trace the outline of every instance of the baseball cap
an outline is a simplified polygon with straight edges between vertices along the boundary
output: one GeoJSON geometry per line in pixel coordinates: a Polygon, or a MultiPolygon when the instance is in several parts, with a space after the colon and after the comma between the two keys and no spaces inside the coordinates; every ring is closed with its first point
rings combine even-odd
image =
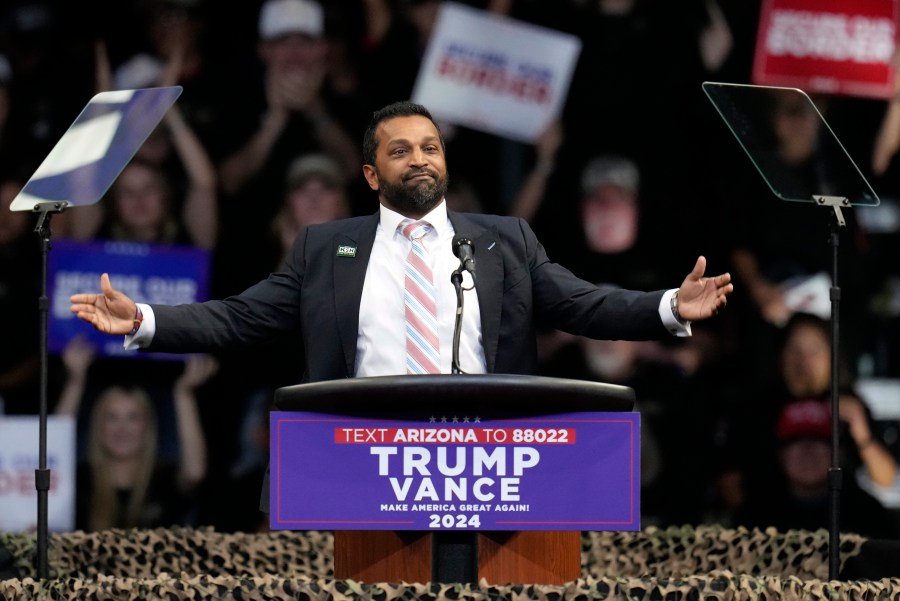
{"type": "Polygon", "coordinates": [[[315,179],[321,181],[331,188],[342,188],[345,184],[345,177],[336,161],[327,155],[317,153],[302,156],[294,160],[288,168],[286,180],[286,186],[288,190],[293,190],[302,186],[309,181],[315,179]]]}
{"type": "Polygon", "coordinates": [[[311,0],[267,0],[262,7],[259,20],[259,35],[261,39],[269,40],[290,34],[302,34],[314,37],[320,37],[324,31],[324,12],[321,5],[311,0]]]}
{"type": "Polygon", "coordinates": [[[639,171],[637,165],[630,159],[620,156],[609,155],[597,157],[590,161],[582,171],[581,182],[583,192],[587,193],[604,184],[612,184],[636,193],[639,186],[639,171]]]}
{"type": "Polygon", "coordinates": [[[830,439],[832,426],[831,421],[831,412],[829,407],[825,402],[815,399],[805,399],[787,403],[782,409],[779,415],[777,430],[778,439],[782,442],[787,442],[799,438],[819,438],[830,439]]]}

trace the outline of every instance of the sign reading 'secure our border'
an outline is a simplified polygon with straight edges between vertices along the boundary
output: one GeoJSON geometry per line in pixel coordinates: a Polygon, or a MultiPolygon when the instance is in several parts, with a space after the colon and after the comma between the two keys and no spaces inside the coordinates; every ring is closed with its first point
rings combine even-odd
{"type": "Polygon", "coordinates": [[[376,420],[305,412],[271,412],[271,437],[270,524],[273,529],[381,530],[640,530],[639,476],[640,414],[625,412],[582,412],[534,418],[484,421],[475,416],[435,416],[426,422],[376,420]]]}
{"type": "Polygon", "coordinates": [[[753,65],[753,83],[760,85],[798,87],[810,92],[888,99],[894,96],[895,58],[897,43],[898,3],[883,0],[762,0],[753,65]]]}

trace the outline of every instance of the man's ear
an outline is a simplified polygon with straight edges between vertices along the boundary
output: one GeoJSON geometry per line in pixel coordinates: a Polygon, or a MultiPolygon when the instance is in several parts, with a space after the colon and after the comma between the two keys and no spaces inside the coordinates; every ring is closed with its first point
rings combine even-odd
{"type": "Polygon", "coordinates": [[[376,191],[380,189],[377,175],[373,166],[367,164],[363,166],[363,173],[366,180],[371,189],[376,191]]]}

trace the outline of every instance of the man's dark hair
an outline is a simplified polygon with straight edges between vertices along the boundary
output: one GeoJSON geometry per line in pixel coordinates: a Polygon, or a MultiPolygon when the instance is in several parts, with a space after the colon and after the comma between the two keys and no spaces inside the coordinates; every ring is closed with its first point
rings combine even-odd
{"type": "Polygon", "coordinates": [[[420,116],[427,118],[434,124],[439,134],[442,150],[446,151],[445,141],[439,127],[426,107],[409,101],[402,101],[393,103],[375,111],[365,132],[363,142],[363,158],[365,164],[375,165],[377,142],[375,133],[378,126],[383,122],[397,117],[420,116]]]}

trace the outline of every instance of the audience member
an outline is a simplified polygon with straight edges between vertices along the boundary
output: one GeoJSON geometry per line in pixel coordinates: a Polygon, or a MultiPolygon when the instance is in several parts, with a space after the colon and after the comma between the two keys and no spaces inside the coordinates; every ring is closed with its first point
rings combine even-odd
{"type": "Polygon", "coordinates": [[[323,6],[312,0],[268,0],[262,4],[258,24],[259,39],[258,52],[263,70],[261,83],[253,82],[234,109],[234,119],[230,126],[231,141],[218,165],[222,188],[226,198],[223,208],[224,245],[220,247],[220,285],[224,292],[237,292],[253,281],[252,274],[235,271],[234,266],[246,263],[246,249],[264,244],[268,227],[281,205],[282,187],[289,165],[295,157],[312,152],[326,152],[337,162],[346,176],[356,178],[362,165],[360,150],[334,113],[334,101],[325,82],[328,65],[328,45],[325,36],[325,20],[323,6]]]}
{"type": "Polygon", "coordinates": [[[132,160],[123,170],[112,186],[109,193],[109,207],[104,203],[97,203],[98,213],[102,221],[97,220],[90,207],[80,207],[67,213],[72,223],[72,238],[82,240],[102,239],[167,244],[193,245],[209,248],[217,223],[206,219],[188,203],[182,213],[194,218],[184,221],[178,219],[174,211],[171,184],[158,166],[139,160],[132,160]]]}
{"type": "MultiPolygon", "coordinates": [[[[177,105],[170,109],[115,180],[106,198],[92,205],[79,207],[62,215],[68,234],[76,240],[102,239],[189,245],[211,250],[216,246],[219,232],[219,210],[215,167],[202,144],[177,105]]],[[[107,86],[110,78],[103,44],[97,44],[97,79],[100,86],[107,86]]],[[[179,71],[179,61],[172,59],[159,77],[158,84],[162,86],[174,85],[179,71]]]]}
{"type": "MultiPolygon", "coordinates": [[[[177,436],[178,457],[173,463],[159,456],[158,409],[148,390],[140,385],[111,384],[104,387],[89,408],[89,425],[85,437],[86,456],[79,462],[76,486],[76,528],[87,530],[133,527],[144,528],[190,524],[193,498],[207,471],[206,443],[194,392],[218,370],[217,362],[209,356],[195,355],[185,361],[183,373],[175,381],[171,390],[177,436]]],[[[88,387],[88,370],[94,359],[94,350],[77,337],[65,349],[63,359],[67,376],[55,413],[76,416],[85,409],[84,398],[88,387]]]]}
{"type": "MultiPolygon", "coordinates": [[[[788,403],[814,401],[830,411],[831,395],[831,355],[829,323],[810,314],[797,313],[788,322],[783,331],[777,359],[779,383],[765,395],[745,398],[744,404],[731,417],[726,434],[726,449],[719,455],[726,464],[720,483],[725,489],[721,492],[730,502],[739,504],[753,491],[766,486],[777,460],[772,451],[777,448],[777,417],[788,403]]],[[[865,402],[854,391],[845,368],[841,366],[842,377],[839,383],[840,430],[838,463],[843,472],[845,485],[854,485],[861,471],[878,486],[887,487],[893,484],[897,473],[897,463],[881,440],[865,402]]]]}
{"type": "MultiPolygon", "coordinates": [[[[793,529],[815,530],[828,528],[830,524],[830,506],[829,469],[831,465],[831,414],[829,406],[815,399],[793,400],[784,405],[779,414],[775,431],[777,442],[777,469],[772,472],[764,483],[747,491],[746,501],[734,512],[734,525],[763,528],[773,527],[783,532],[793,529]]],[[[884,507],[877,499],[865,491],[851,478],[845,478],[841,488],[839,504],[840,513],[839,528],[841,533],[854,533],[871,538],[894,539],[900,537],[900,526],[895,515],[884,507]]]]}
{"type": "Polygon", "coordinates": [[[300,230],[307,226],[344,218],[350,216],[350,208],[346,190],[347,182],[339,165],[326,154],[310,154],[299,157],[292,162],[287,173],[283,205],[273,221],[272,227],[278,247],[277,260],[272,262],[271,268],[277,267],[285,257],[300,230]]]}
{"type": "Polygon", "coordinates": [[[686,5],[642,0],[599,0],[595,2],[570,2],[573,6],[569,31],[578,36],[582,44],[563,114],[567,142],[560,154],[560,163],[578,161],[585,156],[612,154],[627,156],[640,166],[642,177],[642,216],[644,229],[664,247],[674,229],[683,235],[668,248],[680,253],[685,240],[696,240],[699,247],[708,248],[705,238],[711,233],[699,226],[706,223],[705,198],[696,194],[697,183],[693,178],[691,153],[683,150],[689,140],[698,137],[694,122],[686,117],[695,113],[702,98],[698,89],[706,74],[701,55],[701,30],[710,18],[700,3],[686,5]]]}
{"type": "Polygon", "coordinates": [[[581,277],[593,281],[629,288],[652,289],[670,278],[675,269],[671,267],[672,254],[659,251],[658,243],[646,229],[646,213],[641,196],[641,174],[636,161],[621,155],[601,155],[591,158],[582,168],[579,179],[580,189],[570,192],[578,200],[562,207],[548,204],[537,219],[536,228],[547,240],[548,253],[581,277]]]}
{"type": "Polygon", "coordinates": [[[329,100],[323,81],[327,71],[327,48],[323,7],[313,0],[267,0],[262,7],[259,18],[259,40],[258,52],[263,68],[264,86],[257,90],[262,97],[249,107],[244,103],[244,117],[250,126],[243,131],[235,124],[237,143],[234,150],[221,164],[222,184],[227,194],[236,195],[250,185],[272,173],[284,173],[289,158],[308,150],[323,150],[332,155],[348,175],[355,175],[361,164],[359,149],[329,112],[329,100]],[[270,171],[270,163],[278,162],[279,171],[270,171]]]}

